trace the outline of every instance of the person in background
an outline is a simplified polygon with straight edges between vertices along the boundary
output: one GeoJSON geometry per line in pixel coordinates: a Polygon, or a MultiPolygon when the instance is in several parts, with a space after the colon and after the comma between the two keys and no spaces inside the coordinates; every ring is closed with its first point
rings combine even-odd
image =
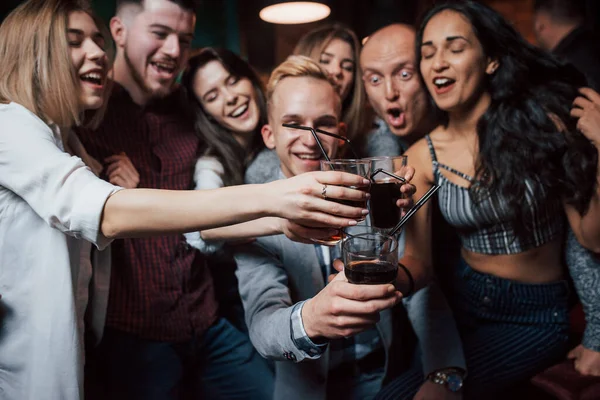
{"type": "MultiPolygon", "coordinates": [[[[599,313],[600,301],[600,294],[597,289],[600,281],[600,259],[599,255],[584,248],[578,241],[572,230],[569,230],[565,251],[567,264],[586,317],[586,324],[582,342],[568,354],[569,358],[574,360],[574,368],[583,375],[600,376],[600,317],[599,313]]],[[[571,109],[571,115],[577,119],[577,129],[587,137],[598,150],[600,143],[600,94],[590,88],[582,88],[571,109]]]]}
{"type": "MultiPolygon", "coordinates": [[[[328,284],[328,276],[336,271],[332,266],[335,248],[312,244],[294,243],[282,235],[257,238],[255,242],[236,248],[237,274],[251,340],[262,356],[275,361],[275,399],[323,399],[348,398],[365,399],[372,398],[379,390],[384,377],[399,360],[391,352],[392,340],[398,338],[394,333],[391,309],[403,296],[393,285],[355,285],[348,283],[342,271],[328,284]]],[[[267,98],[269,109],[269,122],[261,129],[266,146],[276,151],[280,159],[279,178],[281,182],[302,173],[319,170],[321,151],[314,137],[307,131],[283,127],[282,123],[294,123],[340,134],[344,134],[344,126],[341,122],[341,100],[334,82],[316,62],[305,56],[291,56],[273,71],[267,87],[267,98]]],[[[339,144],[337,139],[322,135],[321,142],[329,157],[334,158],[339,144]]],[[[407,292],[407,282],[399,279],[398,287],[407,292]]],[[[404,185],[403,190],[415,190],[409,185],[404,185]]],[[[412,170],[405,177],[410,181],[412,170]]]]}
{"type": "MultiPolygon", "coordinates": [[[[298,42],[292,54],[306,56],[316,61],[327,72],[334,82],[337,90],[340,94],[342,101],[342,121],[346,126],[346,136],[359,149],[368,128],[365,106],[366,97],[360,71],[359,60],[361,45],[355,33],[350,29],[340,24],[332,24],[315,29],[304,35],[298,42]]],[[[342,146],[339,151],[339,158],[350,158],[351,154],[346,146],[342,146]]]]}
{"type": "Polygon", "coordinates": [[[533,19],[535,37],[540,47],[551,52],[562,60],[571,63],[582,73],[586,76],[589,86],[595,90],[600,92],[600,55],[598,41],[592,32],[585,27],[585,0],[535,0],[533,19]]]}
{"type": "MultiPolygon", "coordinates": [[[[304,35],[298,42],[293,52],[294,55],[301,55],[309,57],[320,64],[335,83],[335,87],[342,99],[342,121],[345,125],[347,138],[353,143],[353,147],[361,153],[364,146],[364,135],[369,130],[367,114],[365,107],[365,94],[358,62],[360,50],[360,43],[352,30],[339,24],[332,24],[317,28],[304,35]]],[[[277,179],[277,168],[279,160],[275,152],[265,148],[249,166],[246,175],[246,183],[264,183],[277,179]]],[[[340,147],[338,157],[343,158],[353,158],[348,146],[340,147]]]]}
{"type": "Polygon", "coordinates": [[[196,167],[196,177],[212,182],[219,180],[219,187],[243,184],[245,167],[264,146],[260,130],[267,120],[266,105],[262,83],[251,67],[236,54],[228,50],[208,47],[203,49],[196,55],[190,59],[182,78],[182,83],[193,106],[196,128],[206,144],[204,154],[198,161],[196,167]],[[220,171],[217,177],[210,172],[220,171]],[[221,164],[218,168],[215,163],[221,164]],[[206,170],[206,174],[201,173],[206,170]]]}
{"type": "Polygon", "coordinates": [[[368,100],[377,117],[375,121],[378,127],[372,134],[374,138],[367,140],[371,145],[367,153],[374,155],[399,155],[434,128],[435,120],[432,115],[426,92],[419,75],[414,46],[415,29],[405,24],[392,24],[382,28],[370,35],[360,54],[360,64],[362,71],[362,77],[368,100]],[[395,138],[390,144],[389,137],[395,138]]]}
{"type": "MultiPolygon", "coordinates": [[[[586,76],[588,88],[582,88],[580,97],[575,100],[571,115],[578,118],[578,129],[595,144],[599,126],[595,124],[598,113],[598,98],[597,93],[600,89],[600,59],[598,51],[597,39],[591,31],[585,27],[585,2],[580,0],[535,0],[534,5],[534,30],[538,44],[563,60],[572,64],[586,76]]],[[[572,231],[569,228],[565,251],[568,266],[580,299],[583,304],[587,322],[582,343],[569,353],[569,357],[575,360],[575,369],[585,375],[600,375],[600,322],[595,316],[595,308],[599,302],[591,288],[597,279],[596,273],[600,268],[598,257],[582,246],[576,239],[572,231]]]]}
{"type": "MultiPolygon", "coordinates": [[[[212,398],[269,398],[272,394],[272,375],[265,361],[255,352],[246,336],[225,319],[219,316],[212,278],[202,254],[188,244],[182,234],[176,232],[165,236],[117,240],[111,246],[113,264],[105,329],[101,343],[91,352],[90,374],[107,393],[97,392],[105,398],[177,398],[188,392],[212,398]]],[[[188,61],[195,22],[194,5],[192,0],[120,0],[110,26],[117,50],[114,68],[114,90],[110,99],[104,121],[95,131],[82,131],[80,137],[90,155],[101,161],[115,155],[125,153],[139,174],[139,187],[168,189],[174,194],[191,188],[195,166],[204,145],[196,133],[193,119],[187,109],[183,90],[174,82],[188,61]]],[[[234,195],[230,201],[231,210],[220,210],[218,216],[232,223],[243,222],[248,219],[236,217],[233,209],[245,208],[249,198],[234,195]]],[[[208,191],[192,191],[198,196],[212,197],[214,193],[242,190],[239,186],[208,191]]],[[[201,204],[207,209],[224,206],[225,200],[216,205],[201,204]]],[[[203,228],[213,227],[208,222],[203,228]]]]}
{"type": "MultiPolygon", "coordinates": [[[[264,146],[260,131],[267,119],[263,86],[257,75],[245,61],[229,50],[209,47],[203,49],[196,55],[191,57],[182,78],[182,83],[195,118],[195,127],[206,146],[201,157],[196,161],[194,176],[195,190],[206,190],[242,184],[246,167],[264,146]]],[[[241,330],[245,330],[243,311],[234,273],[235,265],[230,249],[223,249],[224,241],[205,241],[200,231],[185,234],[187,242],[205,254],[213,275],[220,313],[241,330]]]]}
{"type": "MultiPolygon", "coordinates": [[[[463,395],[466,399],[497,398],[509,389],[559,360],[567,352],[569,283],[564,278],[561,249],[565,238],[565,223],[569,224],[581,245],[593,251],[600,249],[600,233],[597,179],[597,151],[577,129],[568,112],[584,77],[573,68],[562,64],[546,53],[530,45],[499,14],[480,3],[467,1],[437,5],[426,14],[417,35],[418,63],[423,81],[443,118],[441,124],[406,152],[416,169],[417,192],[422,193],[434,184],[442,185],[438,195],[440,208],[446,220],[457,229],[462,243],[461,260],[454,269],[453,294],[449,297],[463,342],[468,371],[463,395]]],[[[403,262],[410,269],[429,268],[431,264],[431,225],[426,212],[420,212],[408,224],[403,262]]],[[[380,399],[397,398],[394,392],[402,390],[402,381],[391,383],[380,395],[380,399]]]]}
{"type": "MultiPolygon", "coordinates": [[[[90,265],[90,247],[105,248],[115,238],[177,233],[225,225],[269,215],[287,217],[302,223],[348,225],[354,220],[323,214],[337,209],[342,216],[357,218],[363,215],[360,209],[346,208],[320,198],[322,184],[327,184],[329,197],[365,198],[363,194],[333,185],[361,184],[363,179],[350,175],[317,173],[296,178],[283,185],[248,186],[207,192],[122,189],[98,178],[82,161],[78,153],[81,143],[72,141],[72,127],[98,123],[106,102],[110,66],[104,48],[108,39],[104,37],[98,21],[84,2],[73,0],[30,0],[23,3],[7,16],[0,28],[0,156],[0,363],[0,386],[3,399],[58,399],[75,400],[83,398],[83,314],[105,312],[88,303],[88,288],[100,273],[109,273],[110,265],[90,265]],[[235,204],[240,196],[246,200],[243,204],[235,204]]],[[[100,323],[91,327],[97,335],[102,335],[104,318],[100,315],[100,323]]]]}

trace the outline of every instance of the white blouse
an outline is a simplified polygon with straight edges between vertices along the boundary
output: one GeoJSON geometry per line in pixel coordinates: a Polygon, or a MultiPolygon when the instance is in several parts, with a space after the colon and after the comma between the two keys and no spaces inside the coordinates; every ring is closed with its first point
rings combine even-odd
{"type": "Polygon", "coordinates": [[[86,308],[89,273],[80,274],[83,247],[87,240],[102,250],[110,241],[99,232],[102,211],[107,198],[120,189],[96,177],[79,158],[65,153],[60,135],[27,109],[15,103],[0,104],[0,295],[0,399],[78,399],[83,397],[82,311],[86,308]]]}

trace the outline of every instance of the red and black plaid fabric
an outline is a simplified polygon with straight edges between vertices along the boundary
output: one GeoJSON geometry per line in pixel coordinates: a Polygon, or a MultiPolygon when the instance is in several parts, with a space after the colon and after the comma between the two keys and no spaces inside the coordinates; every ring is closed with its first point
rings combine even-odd
{"type": "MultiPolygon", "coordinates": [[[[201,253],[187,245],[183,235],[170,235],[150,238],[115,240],[112,245],[112,272],[106,326],[151,340],[166,341],[184,341],[201,334],[216,320],[217,306],[210,272],[201,253]]],[[[125,152],[140,174],[139,187],[175,190],[187,190],[192,188],[194,167],[200,151],[200,141],[195,133],[191,118],[182,111],[181,93],[177,91],[171,95],[142,108],[134,103],[124,88],[116,84],[104,121],[100,128],[94,132],[80,131],[81,139],[88,152],[101,163],[108,156],[125,152]]]]}

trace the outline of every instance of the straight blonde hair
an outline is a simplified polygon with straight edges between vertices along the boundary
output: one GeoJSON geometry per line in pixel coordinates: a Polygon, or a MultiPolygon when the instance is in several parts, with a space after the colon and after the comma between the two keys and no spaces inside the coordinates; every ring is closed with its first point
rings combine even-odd
{"type": "MultiPolygon", "coordinates": [[[[323,68],[309,57],[292,55],[287,58],[284,62],[274,69],[270,76],[267,86],[267,104],[270,108],[273,94],[278,84],[284,79],[290,77],[310,77],[316,79],[325,81],[331,84],[333,88],[335,88],[335,84],[323,68]]],[[[341,101],[339,101],[340,106],[337,112],[341,115],[341,101]]]]}
{"type": "Polygon", "coordinates": [[[333,24],[320,27],[313,30],[304,35],[298,42],[292,54],[307,56],[318,62],[323,52],[333,39],[339,39],[347,43],[351,46],[355,64],[354,73],[354,80],[351,91],[346,99],[343,99],[342,108],[342,120],[347,126],[347,136],[350,141],[360,142],[369,129],[368,123],[369,119],[365,108],[366,96],[359,64],[359,58],[361,45],[355,33],[350,29],[340,24],[333,24]]]}
{"type": "MultiPolygon", "coordinates": [[[[79,99],[81,90],[79,79],[71,61],[70,50],[67,37],[68,19],[72,12],[81,11],[90,15],[101,30],[106,27],[93,15],[88,4],[81,0],[28,0],[11,12],[0,27],[0,103],[15,102],[27,108],[48,124],[54,124],[61,128],[61,132],[67,132],[73,126],[81,125],[83,117],[79,99]]],[[[99,123],[106,105],[106,98],[101,110],[95,110],[88,115],[93,125],[99,123]]],[[[105,98],[109,91],[107,87],[105,98]]]]}

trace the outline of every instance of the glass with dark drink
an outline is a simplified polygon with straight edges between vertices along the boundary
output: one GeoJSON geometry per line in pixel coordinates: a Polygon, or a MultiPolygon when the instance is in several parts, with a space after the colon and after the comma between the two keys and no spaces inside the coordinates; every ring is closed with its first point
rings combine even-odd
{"type": "MultiPolygon", "coordinates": [[[[343,159],[334,159],[329,161],[321,160],[321,171],[339,171],[351,173],[369,179],[371,167],[371,160],[343,159]]],[[[315,243],[324,244],[329,246],[337,244],[343,237],[343,231],[339,229],[338,233],[326,239],[312,239],[315,243]]],[[[367,202],[366,200],[358,202],[347,200],[327,199],[342,204],[355,207],[367,208],[367,202]]],[[[365,191],[369,191],[369,186],[358,187],[350,186],[348,187],[365,191]]]]}
{"type": "Polygon", "coordinates": [[[380,170],[403,176],[407,163],[407,156],[397,156],[395,157],[374,157],[367,159],[372,161],[371,168],[372,181],[370,191],[371,197],[369,203],[371,225],[382,230],[390,230],[399,222],[401,214],[401,210],[397,207],[396,203],[402,196],[400,189],[403,183],[397,179],[382,172],[376,172],[380,170]]]}
{"type": "Polygon", "coordinates": [[[393,282],[396,278],[398,269],[398,248],[397,240],[393,237],[380,232],[373,231],[369,233],[362,233],[345,238],[342,245],[342,255],[345,266],[344,269],[345,275],[349,282],[355,284],[384,284],[393,282]]]}

